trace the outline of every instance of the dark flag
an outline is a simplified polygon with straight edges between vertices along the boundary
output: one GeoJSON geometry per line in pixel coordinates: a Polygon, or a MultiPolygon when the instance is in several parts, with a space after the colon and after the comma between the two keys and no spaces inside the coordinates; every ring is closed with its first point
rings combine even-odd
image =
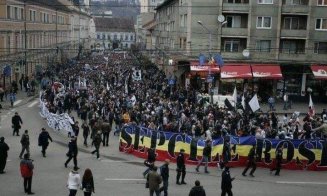
{"type": "Polygon", "coordinates": [[[233,111],[234,109],[234,108],[228,99],[226,98],[224,102],[226,107],[229,108],[227,109],[233,111]]]}

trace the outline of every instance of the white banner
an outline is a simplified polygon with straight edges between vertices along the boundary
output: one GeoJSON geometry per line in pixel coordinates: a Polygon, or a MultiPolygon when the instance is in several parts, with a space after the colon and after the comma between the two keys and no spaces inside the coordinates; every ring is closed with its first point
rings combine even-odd
{"type": "Polygon", "coordinates": [[[250,100],[249,105],[250,106],[252,111],[254,112],[260,109],[260,106],[258,100],[257,95],[254,95],[252,99],[250,100]]]}

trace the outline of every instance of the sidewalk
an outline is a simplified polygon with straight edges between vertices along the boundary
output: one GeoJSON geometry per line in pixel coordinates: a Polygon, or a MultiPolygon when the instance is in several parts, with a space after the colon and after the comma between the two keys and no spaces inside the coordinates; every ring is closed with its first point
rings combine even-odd
{"type": "MultiPolygon", "coordinates": [[[[275,111],[273,111],[277,114],[293,114],[295,111],[300,112],[301,115],[308,113],[309,109],[308,110],[309,106],[308,103],[300,102],[296,102],[292,104],[291,109],[285,110],[283,110],[284,104],[283,102],[277,102],[275,105],[275,111]]],[[[323,109],[327,109],[327,104],[319,103],[315,104],[314,102],[314,106],[316,114],[320,114],[321,113],[323,109]]],[[[269,111],[269,104],[267,103],[260,103],[261,110],[265,113],[269,111]]]]}
{"type": "MultiPolygon", "coordinates": [[[[35,95],[31,96],[28,97],[26,92],[24,91],[19,90],[16,95],[16,101],[14,103],[14,107],[12,108],[18,107],[25,104],[29,102],[38,96],[38,94],[36,90],[35,95]]],[[[7,100],[4,96],[3,101],[4,102],[0,102],[3,108],[0,110],[8,110],[12,109],[11,104],[9,99],[9,95],[7,95],[7,100]]]]}

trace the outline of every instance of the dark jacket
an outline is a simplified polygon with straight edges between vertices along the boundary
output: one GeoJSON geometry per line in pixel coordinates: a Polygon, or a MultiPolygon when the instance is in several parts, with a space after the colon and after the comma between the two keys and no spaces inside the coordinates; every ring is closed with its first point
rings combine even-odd
{"type": "Polygon", "coordinates": [[[70,156],[77,156],[78,152],[77,144],[76,141],[72,140],[71,140],[68,145],[69,150],[68,153],[70,156]]]}
{"type": "Polygon", "coordinates": [[[248,160],[250,161],[254,161],[255,159],[255,153],[256,155],[255,150],[254,148],[251,148],[249,153],[248,156],[248,160]]]}
{"type": "Polygon", "coordinates": [[[102,141],[101,136],[100,134],[96,134],[93,139],[92,144],[93,145],[97,147],[99,147],[102,141]]]}
{"type": "Polygon", "coordinates": [[[21,138],[21,141],[20,141],[23,146],[29,146],[30,145],[29,136],[29,135],[24,133],[21,138]]]}
{"type": "Polygon", "coordinates": [[[162,177],[155,171],[150,171],[148,175],[149,181],[149,189],[152,190],[158,190],[160,187],[160,185],[162,181],[162,177]]]}
{"type": "Polygon", "coordinates": [[[177,158],[177,166],[178,168],[185,167],[185,163],[184,154],[183,153],[179,153],[179,154],[177,158]]]}
{"type": "Polygon", "coordinates": [[[148,151],[148,160],[147,158],[148,162],[153,163],[156,161],[156,157],[155,150],[154,150],[150,148],[148,151]]]}
{"type": "Polygon", "coordinates": [[[5,158],[7,158],[8,154],[9,146],[4,142],[0,142],[0,159],[5,158]]]}
{"type": "Polygon", "coordinates": [[[206,196],[205,190],[204,190],[202,186],[194,186],[191,190],[189,194],[189,196],[206,196]]]}
{"type": "Polygon", "coordinates": [[[21,117],[18,115],[14,115],[12,118],[12,123],[15,127],[19,127],[21,123],[22,125],[23,123],[21,117]]]}
{"type": "Polygon", "coordinates": [[[39,135],[38,141],[38,145],[41,146],[47,146],[49,143],[49,139],[52,143],[52,139],[47,131],[42,131],[39,135]]]}
{"type": "Polygon", "coordinates": [[[231,178],[230,173],[229,171],[224,170],[222,174],[221,189],[225,190],[232,189],[232,183],[233,179],[231,178]]]}
{"type": "Polygon", "coordinates": [[[84,180],[83,178],[82,183],[82,189],[85,189],[84,193],[85,192],[94,192],[95,188],[94,190],[94,185],[93,176],[92,178],[88,180],[84,180]]]}
{"type": "Polygon", "coordinates": [[[212,149],[210,145],[208,145],[204,147],[203,152],[203,156],[205,156],[210,157],[211,155],[211,151],[212,149]]]}
{"type": "Polygon", "coordinates": [[[162,177],[163,181],[168,181],[169,177],[169,168],[168,164],[165,164],[161,166],[160,169],[160,173],[162,177]]]}

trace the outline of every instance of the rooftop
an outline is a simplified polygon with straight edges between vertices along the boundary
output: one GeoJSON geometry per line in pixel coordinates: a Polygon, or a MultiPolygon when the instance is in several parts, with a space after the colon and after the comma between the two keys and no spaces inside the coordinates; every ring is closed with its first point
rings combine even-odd
{"type": "Polygon", "coordinates": [[[107,31],[111,32],[115,31],[126,32],[133,32],[134,30],[134,24],[133,20],[124,18],[103,18],[97,17],[93,20],[95,20],[95,23],[96,31],[107,31]]]}

